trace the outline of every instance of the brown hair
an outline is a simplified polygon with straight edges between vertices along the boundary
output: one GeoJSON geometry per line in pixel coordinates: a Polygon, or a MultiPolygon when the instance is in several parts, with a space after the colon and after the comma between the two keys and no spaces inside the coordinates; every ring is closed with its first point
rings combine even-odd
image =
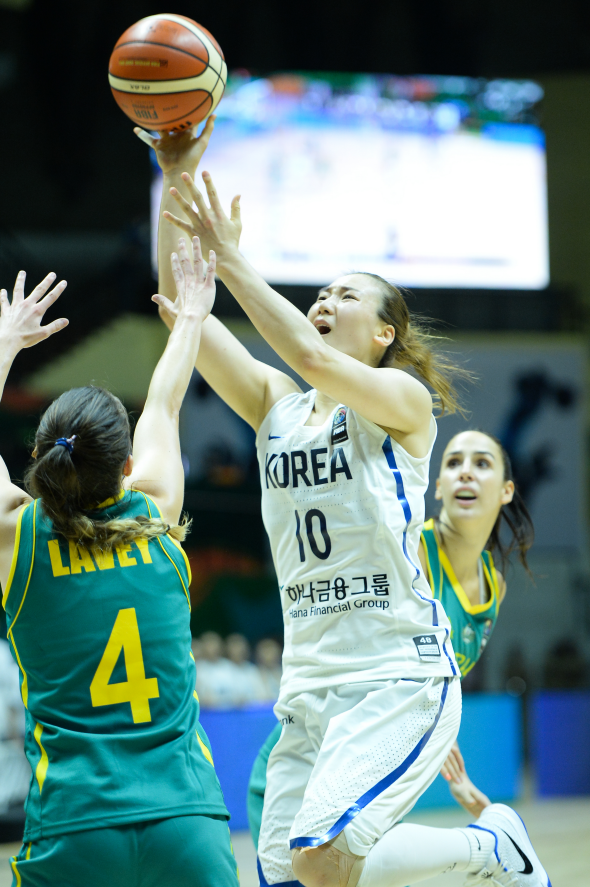
{"type": "Polygon", "coordinates": [[[182,542],[188,530],[186,521],[171,528],[160,518],[151,518],[141,515],[131,518],[122,517],[104,521],[97,510],[100,504],[120,494],[124,466],[131,449],[130,425],[127,411],[119,399],[103,388],[88,386],[67,391],[52,403],[42,416],[35,438],[35,456],[25,475],[25,486],[30,495],[41,500],[44,511],[58,533],[84,547],[103,550],[141,538],[151,538],[168,533],[182,542]],[[55,442],[60,438],[73,438],[73,450],[55,442]]]}
{"type": "Polygon", "coordinates": [[[442,415],[457,412],[463,413],[453,381],[456,377],[467,381],[473,378],[470,372],[458,366],[445,354],[433,349],[434,344],[444,340],[444,337],[432,334],[424,321],[410,315],[407,305],[401,290],[378,275],[367,272],[358,272],[375,280],[380,284],[383,294],[383,298],[378,314],[380,319],[395,328],[395,338],[383,355],[380,366],[412,367],[435,391],[435,402],[442,415]]]}
{"type": "MultiPolygon", "coordinates": [[[[534,526],[531,516],[514,480],[514,475],[509,455],[499,439],[490,433],[477,428],[464,431],[476,431],[484,435],[494,442],[501,452],[503,463],[503,482],[510,480],[515,483],[513,499],[508,504],[502,505],[491,533],[484,548],[493,554],[498,553],[501,563],[501,569],[503,573],[513,550],[518,550],[518,559],[531,578],[532,574],[527,559],[527,553],[534,541],[534,526]],[[502,538],[502,526],[504,522],[507,526],[511,537],[507,543],[502,538]]],[[[443,536],[438,516],[435,520],[438,530],[443,536]]]]}

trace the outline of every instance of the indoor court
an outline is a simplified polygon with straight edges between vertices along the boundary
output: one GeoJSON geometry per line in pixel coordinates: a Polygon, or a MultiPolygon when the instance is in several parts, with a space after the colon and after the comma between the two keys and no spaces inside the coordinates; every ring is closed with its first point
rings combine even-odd
{"type": "Polygon", "coordinates": [[[0,0],[0,495],[0,887],[343,887],[590,887],[590,4],[574,0],[468,3],[463,0],[279,3],[274,0],[174,0],[168,13],[154,0],[0,0]]]}

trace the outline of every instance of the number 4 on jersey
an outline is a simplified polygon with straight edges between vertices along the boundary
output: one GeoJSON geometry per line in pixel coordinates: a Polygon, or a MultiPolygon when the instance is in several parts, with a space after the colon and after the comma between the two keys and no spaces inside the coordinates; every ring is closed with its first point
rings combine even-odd
{"type": "Polygon", "coordinates": [[[134,723],[151,722],[149,699],[160,697],[157,678],[146,679],[139,630],[135,608],[120,610],[115,621],[112,631],[90,687],[91,698],[93,707],[112,705],[129,702],[134,723]],[[127,681],[113,684],[109,683],[120,654],[123,649],[127,677],[127,681]]]}

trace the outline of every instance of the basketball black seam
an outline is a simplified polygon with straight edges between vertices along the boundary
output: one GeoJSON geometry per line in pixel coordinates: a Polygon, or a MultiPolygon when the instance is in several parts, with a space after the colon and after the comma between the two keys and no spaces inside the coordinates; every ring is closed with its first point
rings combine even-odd
{"type": "MultiPolygon", "coordinates": [[[[168,21],[169,22],[173,22],[185,28],[193,37],[196,36],[192,30],[185,24],[181,22],[179,22],[174,19],[167,19],[163,15],[164,20],[168,21]]],[[[205,35],[207,40],[208,39],[224,61],[225,61],[223,53],[220,47],[215,46],[215,42],[211,38],[212,36],[205,35]]]]}
{"type": "MultiPolygon", "coordinates": [[[[143,41],[135,40],[116,45],[113,51],[114,51],[126,46],[138,45],[139,46],[143,45],[160,46],[164,48],[169,49],[185,54],[202,62],[203,62],[203,59],[188,51],[175,46],[171,46],[170,44],[163,44],[155,41],[141,40],[143,41]]],[[[209,64],[210,55],[207,49],[203,44],[204,49],[207,54],[207,59],[206,64],[209,64]]],[[[190,33],[195,36],[191,31],[190,33]]]]}
{"type": "Polygon", "coordinates": [[[190,89],[176,90],[170,92],[150,93],[135,92],[137,91],[130,92],[111,86],[112,90],[122,95],[135,96],[146,98],[153,98],[159,96],[168,96],[179,95],[199,91],[212,95],[213,90],[206,90],[199,87],[190,89]]]}
{"type": "Polygon", "coordinates": [[[119,74],[108,71],[109,75],[120,80],[125,80],[131,82],[154,83],[158,83],[173,82],[178,80],[191,79],[203,76],[207,68],[211,69],[220,80],[221,76],[209,62],[204,62],[200,60],[205,65],[205,69],[199,73],[193,74],[188,77],[183,77],[167,78],[156,80],[147,80],[143,81],[136,77],[124,77],[119,74]]]}

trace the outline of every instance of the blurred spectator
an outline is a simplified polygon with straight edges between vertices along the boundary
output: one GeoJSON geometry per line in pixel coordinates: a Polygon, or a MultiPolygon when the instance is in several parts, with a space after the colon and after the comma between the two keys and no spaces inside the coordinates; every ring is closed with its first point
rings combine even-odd
{"type": "Polygon", "coordinates": [[[235,689],[234,704],[239,707],[259,701],[265,700],[264,689],[259,670],[250,660],[250,647],[246,638],[242,635],[237,633],[228,636],[226,640],[226,649],[227,655],[234,668],[234,683],[235,689]]]}
{"type": "Polygon", "coordinates": [[[282,671],[281,663],[282,657],[282,653],[280,645],[273,639],[267,638],[258,642],[255,653],[255,657],[258,667],[260,680],[262,685],[262,699],[275,702],[278,697],[282,671]]]}
{"type": "Polygon", "coordinates": [[[224,648],[222,639],[216,632],[210,631],[204,633],[197,643],[200,644],[200,655],[198,659],[195,655],[197,672],[196,688],[200,703],[205,708],[229,709],[235,707],[235,669],[233,664],[223,656],[224,648]]]}
{"type": "Polygon", "coordinates": [[[204,708],[225,709],[238,708],[262,702],[275,702],[278,697],[281,674],[281,646],[273,639],[265,639],[259,642],[256,648],[256,664],[252,663],[250,646],[246,638],[238,633],[229,635],[225,643],[217,633],[210,631],[192,640],[192,649],[197,668],[196,687],[200,702],[204,708]]]}
{"type": "Polygon", "coordinates": [[[547,655],[544,666],[544,687],[548,689],[577,689],[585,686],[586,672],[586,664],[577,645],[572,640],[564,639],[553,646],[547,655]]]}
{"type": "Polygon", "coordinates": [[[21,806],[27,796],[31,774],[30,767],[24,753],[23,740],[25,729],[24,708],[20,693],[18,668],[11,655],[7,641],[0,640],[0,814],[4,814],[12,807],[21,806]]]}

